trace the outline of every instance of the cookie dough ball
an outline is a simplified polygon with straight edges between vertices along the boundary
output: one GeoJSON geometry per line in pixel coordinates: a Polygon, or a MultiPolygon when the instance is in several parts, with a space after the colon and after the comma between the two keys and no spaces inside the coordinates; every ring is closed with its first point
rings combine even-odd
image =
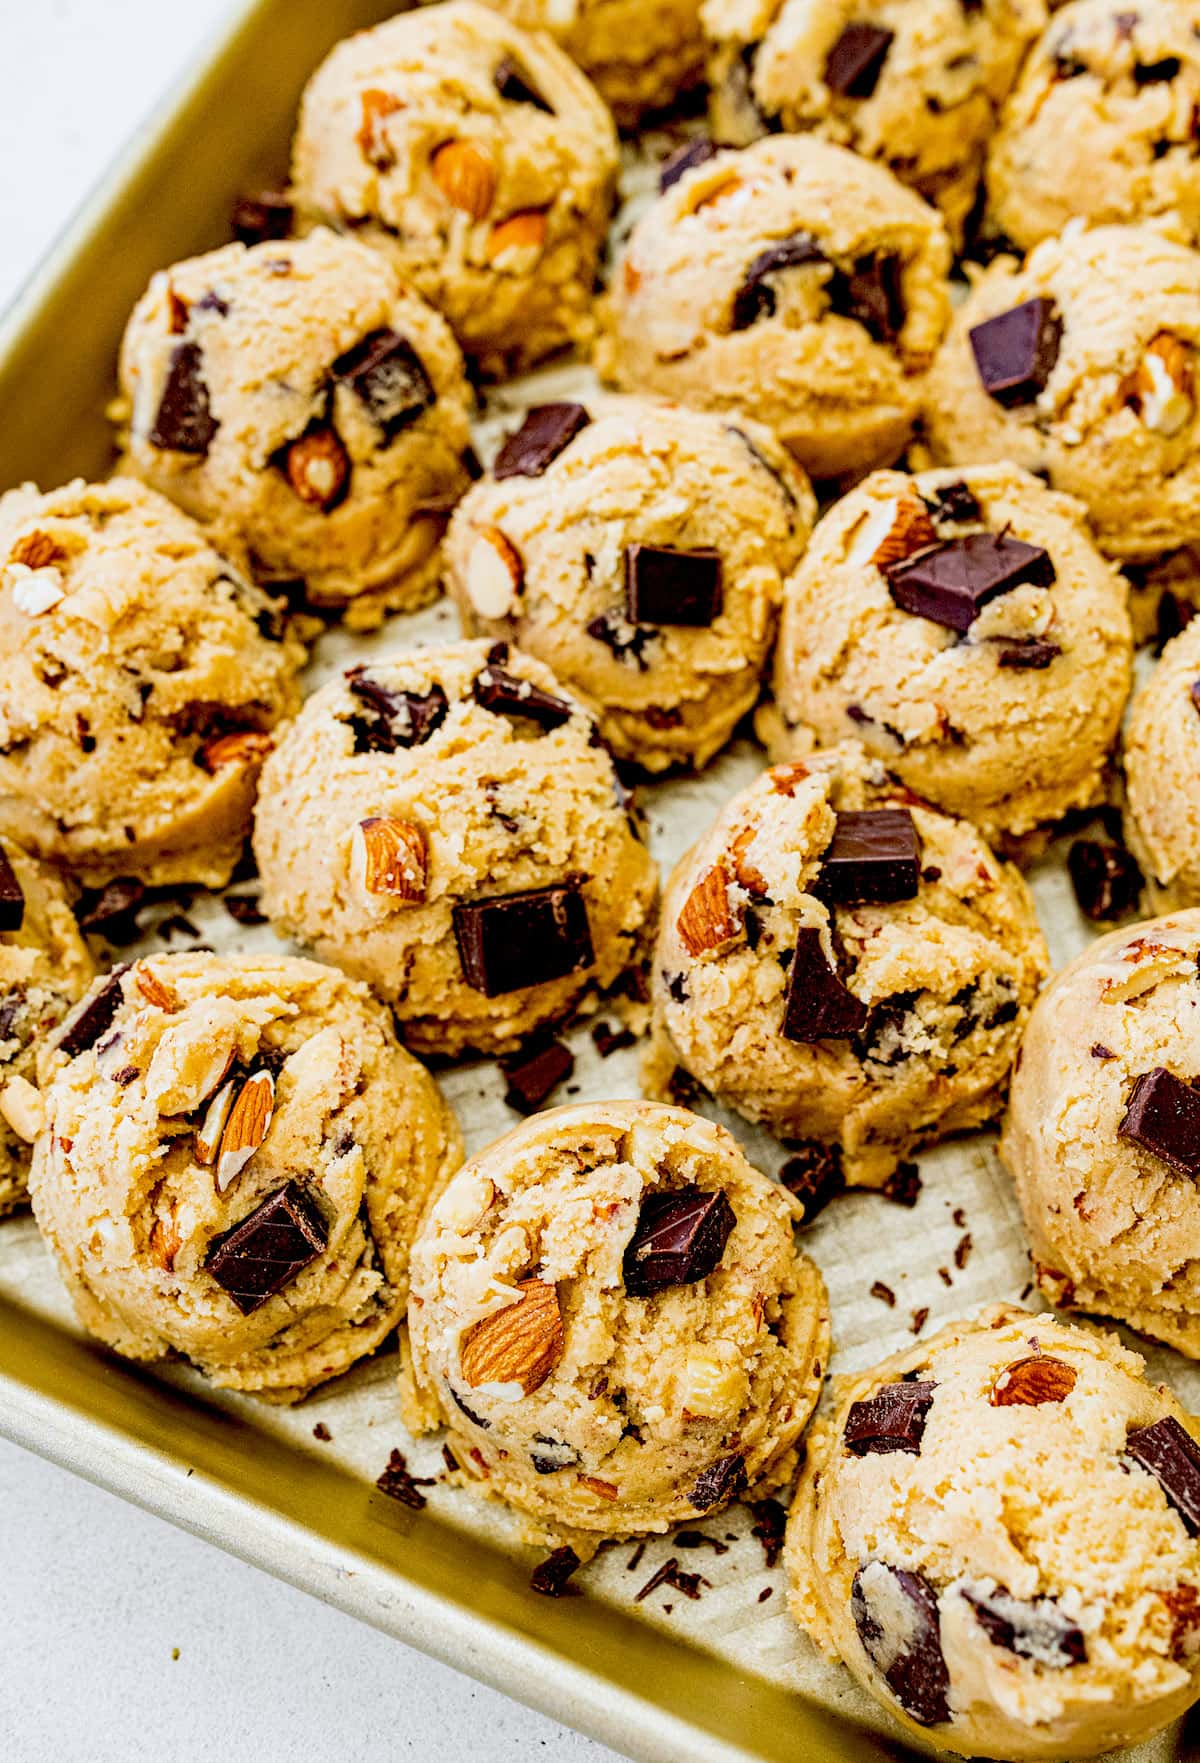
{"type": "Polygon", "coordinates": [[[1061,237],[1043,240],[1022,263],[1003,257],[979,274],[956,316],[928,380],[927,430],[937,460],[962,464],[1012,460],[1084,502],[1101,550],[1122,560],[1141,560],[1200,539],[1200,423],[1195,402],[1194,359],[1200,340],[1200,253],[1148,226],[1083,228],[1073,223],[1061,237]]]}
{"type": "Polygon", "coordinates": [[[906,443],[921,400],[924,377],[947,322],[949,245],[940,217],[883,168],[815,137],[774,137],[735,152],[720,152],[670,185],[635,226],[611,293],[611,329],[597,354],[601,374],[628,390],[660,394],[703,409],[749,411],[772,427],[807,469],[820,478],[864,470],[891,460],[906,443]]]}
{"type": "Polygon", "coordinates": [[[796,1442],[818,1398],[830,1341],[827,1299],[820,1273],[793,1245],[792,1201],[750,1165],[729,1133],[683,1110],[638,1101],[584,1103],[541,1113],[468,1162],[440,1196],[414,1245],[409,1321],[413,1407],[419,1425],[447,1425],[458,1461],[481,1472],[483,1490],[529,1513],[550,1531],[618,1536],[663,1531],[718,1510],[746,1487],[779,1486],[794,1470],[796,1442]]]}
{"type": "Polygon", "coordinates": [[[1136,221],[1163,214],[1178,215],[1192,239],[1200,232],[1200,172],[1193,118],[1200,103],[1200,43],[1193,28],[1196,8],[1186,0],[1142,0],[1125,11],[1111,0],[1074,0],[1059,11],[1026,62],[989,150],[987,181],[991,221],[1000,234],[1024,250],[1061,231],[1074,215],[1096,223],[1136,221]]]}
{"type": "Polygon", "coordinates": [[[667,1085],[677,1063],[722,1101],[786,1140],[832,1146],[848,1183],[879,1187],[917,1145],[988,1120],[999,1110],[1025,1019],[1050,965],[1028,888],[1015,869],[997,859],[971,824],[938,813],[897,784],[853,742],[801,762],[771,769],[731,801],[677,866],[666,888],[652,980],[656,1048],[647,1075],[651,1089],[667,1085]]]}
{"type": "Polygon", "coordinates": [[[1192,1083],[1200,1074],[1200,911],[1190,910],[1141,923],[1101,938],[1058,975],[1042,995],[1025,1036],[1001,1150],[1015,1180],[1041,1290],[1051,1303],[1113,1317],[1200,1359],[1200,1267],[1194,1250],[1200,1226],[1200,1098],[1192,1083]]]}
{"type": "Polygon", "coordinates": [[[806,1465],[788,1528],[786,1555],[794,1617],[827,1656],[840,1660],[908,1734],[941,1750],[1008,1759],[1082,1758],[1142,1741],[1182,1714],[1200,1692],[1200,1454],[1191,1421],[1165,1386],[1146,1382],[1143,1361],[1110,1336],[1077,1329],[1009,1306],[997,1306],[836,1385],[834,1411],[809,1436],[806,1465]]]}
{"type": "Polygon", "coordinates": [[[549,33],[590,79],[622,127],[631,128],[648,112],[664,108],[703,78],[705,50],[698,0],[548,0],[487,0],[525,30],[549,33]]]}
{"type": "Polygon", "coordinates": [[[35,1087],[37,1056],[42,1039],[58,1025],[92,979],[92,958],[77,928],[64,885],[56,874],[11,842],[0,842],[0,1218],[22,1203],[26,1196],[30,1145],[42,1125],[42,1113],[35,1087]]]}
{"type": "Polygon", "coordinates": [[[264,776],[254,834],[264,909],[279,927],[371,984],[392,1006],[409,1046],[428,1054],[511,1050],[536,1027],[567,1017],[586,990],[609,987],[641,958],[657,890],[657,871],[627,810],[627,800],[586,709],[563,694],[553,673],[531,657],[480,642],[421,651],[353,668],[310,698],[272,757],[264,776]]]}
{"type": "Polygon", "coordinates": [[[750,10],[736,0],[704,0],[703,17],[714,47],[710,68],[713,130],[719,140],[744,143],[779,128],[795,133],[811,129],[888,167],[907,185],[941,210],[952,237],[959,242],[974,201],[987,141],[1028,46],[1046,21],[1043,0],[924,0],[917,6],[910,0],[837,0],[821,5],[789,5],[777,0],[750,10]]]}
{"type": "Polygon", "coordinates": [[[445,314],[463,347],[490,373],[512,372],[590,334],[593,280],[607,222],[618,160],[613,119],[587,78],[546,35],[529,33],[475,0],[452,0],[447,4],[417,8],[341,42],[312,77],[304,95],[293,151],[293,181],[300,226],[323,220],[386,252],[403,277],[445,314]]]}
{"type": "Polygon", "coordinates": [[[159,955],[116,970],[95,985],[42,1061],[46,1130],[37,1143],[30,1183],[36,1216],[86,1329],[134,1360],[183,1354],[219,1385],[283,1402],[297,1398],[375,1349],[404,1314],[411,1243],[425,1202],[461,1159],[459,1132],[432,1079],[398,1044],[388,1012],[363,985],[316,963],[281,956],[159,955]]]}
{"type": "Polygon", "coordinates": [[[1125,734],[1124,755],[1127,809],[1126,834],[1148,880],[1151,905],[1160,910],[1200,905],[1200,805],[1196,804],[1193,780],[1200,765],[1200,623],[1193,621],[1167,648],[1133,701],[1125,734]]]}
{"type": "Polygon", "coordinates": [[[133,480],[118,479],[96,486],[77,481],[43,495],[31,484],[0,497],[0,833],[46,859],[68,864],[90,883],[133,873],[154,884],[186,882],[222,887],[229,879],[249,828],[258,775],[275,724],[297,706],[302,647],[287,629],[282,605],[243,578],[208,542],[201,529],[162,497],[133,480]]]}
{"type": "Polygon", "coordinates": [[[412,610],[436,596],[445,513],[466,487],[471,402],[460,353],[445,320],[402,283],[388,259],[364,245],[320,229],[304,240],[228,246],[158,273],[132,315],[121,353],[121,382],[129,410],[127,465],[208,527],[214,541],[234,555],[243,544],[264,579],[302,579],[314,604],[344,610],[353,625],[377,624],[387,609],[412,610]]]}
{"type": "Polygon", "coordinates": [[[1077,506],[1009,464],[960,472],[876,473],[836,505],[818,525],[805,558],[787,585],[774,673],[775,709],[761,720],[776,758],[815,738],[827,745],[854,734],[911,788],[946,810],[974,819],[990,837],[1021,836],[1102,798],[1105,766],[1130,686],[1132,650],[1125,584],[1095,549],[1077,506]]]}
{"type": "Polygon", "coordinates": [[[448,582],[468,633],[511,637],[595,707],[603,737],[616,755],[652,770],[707,763],[756,701],[786,577],[803,552],[817,509],[810,485],[774,436],[757,424],[629,398],[601,403],[593,421],[578,403],[538,407],[502,449],[487,479],[469,493],[453,519],[447,546],[448,582]]]}

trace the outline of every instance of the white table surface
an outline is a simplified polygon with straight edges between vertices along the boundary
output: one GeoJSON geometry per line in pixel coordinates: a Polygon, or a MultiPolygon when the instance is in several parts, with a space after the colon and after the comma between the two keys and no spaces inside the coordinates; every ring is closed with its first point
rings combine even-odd
{"type": "MultiPolygon", "coordinates": [[[[407,1757],[426,1763],[525,1763],[538,1757],[601,1763],[615,1754],[531,1712],[0,1441],[0,1756],[10,1763],[384,1763],[407,1757]]],[[[0,0],[0,307],[5,305],[118,148],[228,8],[228,0],[0,0]]]]}

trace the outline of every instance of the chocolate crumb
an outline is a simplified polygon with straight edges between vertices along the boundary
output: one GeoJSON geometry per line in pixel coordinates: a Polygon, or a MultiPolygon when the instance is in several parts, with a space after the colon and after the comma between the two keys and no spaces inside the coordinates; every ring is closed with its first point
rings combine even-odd
{"type": "Polygon", "coordinates": [[[615,1029],[606,1021],[601,1021],[593,1026],[590,1034],[600,1056],[606,1059],[612,1054],[633,1045],[636,1038],[629,1028],[615,1029]]]}
{"type": "Polygon", "coordinates": [[[768,1586],[762,1589],[758,1595],[758,1601],[760,1604],[768,1600],[773,1594],[774,1587],[768,1586]]]}
{"type": "Polygon", "coordinates": [[[1090,1057],[1101,1060],[1110,1060],[1118,1056],[1103,1043],[1097,1042],[1090,1047],[1090,1057]]]}
{"type": "Polygon", "coordinates": [[[870,1289],[870,1295],[890,1307],[894,1307],[896,1303],[896,1296],[894,1290],[878,1279],[872,1285],[870,1289]]]}
{"type": "Polygon", "coordinates": [[[312,1434],[314,1438],[320,1442],[328,1442],[332,1440],[332,1435],[324,1422],[319,1422],[312,1428],[312,1434]]]}
{"type": "Polygon", "coordinates": [[[719,1556],[728,1553],[728,1545],[716,1538],[696,1529],[685,1529],[678,1532],[673,1539],[675,1546],[690,1550],[707,1546],[712,1548],[715,1554],[719,1556]]]}
{"type": "Polygon", "coordinates": [[[223,897],[222,903],[229,916],[240,926],[254,926],[267,922],[266,914],[262,912],[255,900],[246,896],[233,895],[223,897]]]}
{"type": "Polygon", "coordinates": [[[910,1332],[915,1335],[919,1335],[927,1320],[930,1313],[928,1305],[913,1310],[910,1325],[910,1332]]]}
{"type": "Polygon", "coordinates": [[[846,1186],[839,1147],[814,1141],[788,1143],[795,1153],[784,1162],[779,1171],[779,1180],[803,1206],[803,1224],[810,1225],[834,1198],[844,1192],[846,1186]]]}
{"type": "Polygon", "coordinates": [[[646,1540],[642,1539],[637,1544],[626,1566],[626,1571],[635,1571],[643,1559],[647,1546],[646,1540]]]}
{"type": "Polygon", "coordinates": [[[961,1271],[965,1268],[973,1246],[971,1234],[967,1232],[962,1237],[954,1249],[954,1262],[957,1269],[961,1271]]]}
{"type": "Polygon", "coordinates": [[[535,1593],[554,1598],[578,1595],[580,1589],[567,1583],[582,1564],[579,1556],[568,1544],[556,1549],[543,1561],[535,1567],[530,1577],[530,1587],[535,1593]]]}
{"type": "Polygon", "coordinates": [[[441,1450],[443,1461],[448,1472],[452,1474],[459,1472],[460,1468],[459,1462],[448,1444],[443,1443],[441,1450]]]}
{"type": "Polygon", "coordinates": [[[787,1512],[781,1502],[773,1498],[766,1498],[750,1503],[750,1510],[754,1518],[751,1534],[759,1540],[764,1552],[765,1564],[768,1569],[774,1568],[780,1557],[785,1539],[787,1512]]]}
{"type": "Polygon", "coordinates": [[[915,1207],[922,1189],[922,1182],[919,1169],[916,1163],[909,1161],[902,1161],[888,1178],[880,1191],[890,1201],[908,1208],[915,1207]]]}
{"type": "Polygon", "coordinates": [[[939,1277],[945,1286],[951,1287],[953,1283],[951,1274],[946,1267],[940,1266],[937,1270],[939,1277]]]}
{"type": "Polygon", "coordinates": [[[419,1491],[422,1486],[434,1485],[434,1477],[416,1478],[411,1475],[404,1455],[397,1449],[392,1449],[385,1471],[376,1479],[375,1486],[380,1492],[414,1510],[422,1510],[426,1504],[425,1496],[419,1491]]]}
{"type": "MultiPolygon", "coordinates": [[[[641,1602],[660,1586],[666,1585],[695,1602],[702,1596],[702,1588],[711,1588],[711,1582],[698,1573],[692,1573],[681,1570],[678,1559],[673,1556],[662,1564],[635,1595],[635,1601],[641,1602]]],[[[670,1606],[663,1606],[669,1613],[670,1606]]]]}
{"type": "Polygon", "coordinates": [[[1034,1283],[1029,1280],[1023,1287],[1019,1295],[1019,1302],[1025,1302],[1032,1293],[1034,1289],[1034,1283]]]}

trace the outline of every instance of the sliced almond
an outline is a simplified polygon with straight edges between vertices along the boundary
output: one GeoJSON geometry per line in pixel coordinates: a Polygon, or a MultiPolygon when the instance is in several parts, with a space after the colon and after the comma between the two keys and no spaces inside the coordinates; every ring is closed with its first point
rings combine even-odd
{"type": "Polygon", "coordinates": [[[1005,1368],[994,1381],[989,1402],[994,1406],[1022,1405],[1035,1406],[1063,1402],[1070,1394],[1077,1380],[1077,1373],[1071,1365],[1048,1355],[1036,1354],[1017,1361],[1005,1368]]]}
{"type": "Polygon", "coordinates": [[[371,896],[386,896],[400,905],[422,903],[426,896],[428,865],[427,840],[421,828],[403,820],[386,817],[373,817],[358,823],[352,836],[351,871],[356,884],[371,896]]]}
{"type": "Polygon", "coordinates": [[[872,508],[865,517],[850,547],[847,562],[855,567],[875,567],[882,570],[937,542],[938,535],[924,503],[914,494],[906,493],[872,508]]]}
{"type": "Polygon", "coordinates": [[[564,1351],[565,1337],[556,1286],[532,1278],[518,1284],[519,1300],[475,1324],[464,1336],[460,1348],[460,1369],[467,1386],[475,1389],[485,1384],[516,1384],[526,1396],[538,1389],[552,1371],[564,1351]]]}
{"type": "Polygon", "coordinates": [[[288,446],[285,457],[285,473],[296,495],[307,504],[328,513],[341,500],[350,475],[350,459],[333,428],[323,427],[310,430],[288,446]]]}
{"type": "Polygon", "coordinates": [[[22,564],[34,571],[65,561],[67,553],[53,537],[43,531],[34,529],[17,540],[10,554],[10,561],[22,564]]]}
{"type": "Polygon", "coordinates": [[[723,864],[716,864],[704,872],[694,886],[678,915],[677,931],[686,949],[694,957],[712,953],[727,945],[739,935],[741,926],[729,903],[728,890],[731,884],[731,876],[723,864]]]}
{"type": "Polygon", "coordinates": [[[507,617],[513,610],[523,585],[523,565],[516,549],[500,529],[490,526],[481,529],[469,553],[466,566],[466,592],[473,608],[481,618],[492,620],[507,617]]]}
{"type": "Polygon", "coordinates": [[[167,1223],[157,1218],[151,1228],[150,1237],[150,1249],[152,1257],[158,1266],[168,1272],[173,1270],[175,1258],[183,1240],[173,1213],[167,1223]]]}
{"type": "Polygon", "coordinates": [[[388,92],[374,88],[368,88],[361,93],[361,121],[356,140],[363,157],[378,170],[386,171],[395,164],[395,155],[379,135],[379,124],[387,117],[403,107],[401,101],[388,92]]]}
{"type": "Polygon", "coordinates": [[[201,1126],[193,1141],[193,1150],[196,1161],[207,1167],[215,1161],[226,1126],[237,1086],[236,1081],[231,1079],[223,1084],[214,1095],[209,1103],[201,1126]]]}
{"type": "Polygon", "coordinates": [[[531,262],[541,250],[545,242],[547,226],[545,211],[540,209],[529,209],[516,212],[493,227],[488,242],[486,255],[490,264],[499,265],[501,259],[508,257],[510,261],[500,267],[516,269],[522,267],[519,258],[528,257],[531,262]]]}
{"type": "Polygon", "coordinates": [[[431,167],[434,179],[442,193],[453,206],[468,213],[475,220],[481,219],[488,213],[495,191],[495,174],[491,160],[479,147],[470,141],[456,140],[447,143],[437,149],[432,158],[431,167]]]}
{"type": "Polygon", "coordinates": [[[616,1485],[602,1479],[581,1474],[576,1477],[577,1483],[607,1502],[615,1502],[619,1496],[619,1490],[616,1485]]]}
{"type": "Polygon", "coordinates": [[[146,1000],[156,1008],[169,1012],[176,1008],[176,1000],[174,996],[150,970],[138,966],[134,975],[136,986],[146,1000]]]}
{"type": "Polygon", "coordinates": [[[208,740],[202,747],[199,755],[200,763],[207,772],[214,773],[226,765],[261,764],[272,749],[273,741],[271,735],[258,731],[237,731],[208,740]]]}
{"type": "Polygon", "coordinates": [[[225,1192],[265,1141],[273,1115],[275,1090],[274,1077],[268,1071],[259,1071],[248,1078],[236,1095],[221,1138],[216,1170],[217,1192],[225,1192]]]}
{"type": "Polygon", "coordinates": [[[766,879],[749,858],[747,853],[759,830],[756,826],[746,826],[739,831],[730,848],[730,854],[733,873],[739,885],[752,895],[760,898],[769,892],[766,879]]]}

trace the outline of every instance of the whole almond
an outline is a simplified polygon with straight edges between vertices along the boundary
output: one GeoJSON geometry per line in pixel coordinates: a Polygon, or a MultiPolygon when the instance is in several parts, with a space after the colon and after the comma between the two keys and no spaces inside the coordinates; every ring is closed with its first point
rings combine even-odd
{"type": "Polygon", "coordinates": [[[227,765],[260,764],[272,750],[273,742],[271,735],[257,731],[236,731],[209,740],[202,746],[199,757],[202,767],[211,774],[227,765]]]}
{"type": "Polygon", "coordinates": [[[330,512],[342,498],[350,476],[350,460],[338,436],[330,427],[315,428],[301,436],[287,448],[285,456],[285,473],[296,495],[308,505],[320,508],[322,512],[330,512]]]}
{"type": "Polygon", "coordinates": [[[487,260],[493,264],[510,252],[537,254],[545,243],[547,226],[545,211],[540,209],[527,209],[515,213],[493,227],[487,246],[487,260]]]}
{"type": "Polygon", "coordinates": [[[525,1396],[534,1392],[548,1378],[564,1351],[565,1337],[556,1287],[533,1278],[517,1284],[520,1297],[514,1303],[471,1326],[460,1345],[460,1371],[470,1389],[487,1384],[517,1384],[525,1396]]]}
{"type": "Polygon", "coordinates": [[[358,824],[352,837],[351,868],[356,883],[372,896],[385,896],[399,904],[422,903],[426,896],[428,864],[427,840],[421,828],[403,820],[385,817],[372,817],[358,824]]]}
{"type": "Polygon", "coordinates": [[[1051,1356],[1036,1353],[1010,1364],[996,1377],[989,1400],[992,1406],[1024,1405],[1035,1406],[1063,1402],[1070,1394],[1077,1380],[1077,1373],[1073,1367],[1051,1356]]]}
{"type": "Polygon", "coordinates": [[[491,160],[476,144],[464,140],[450,141],[438,148],[433,156],[431,167],[434,179],[442,193],[453,206],[468,213],[475,220],[481,219],[488,213],[495,191],[495,176],[491,160]]]}
{"type": "Polygon", "coordinates": [[[504,618],[512,612],[523,585],[523,566],[518,552],[501,530],[490,525],[480,530],[467,558],[465,588],[470,603],[480,617],[489,620],[504,618]]]}
{"type": "Polygon", "coordinates": [[[741,926],[729,904],[728,891],[731,884],[731,876],[723,864],[717,864],[705,871],[692,889],[678,916],[676,929],[687,951],[695,957],[711,953],[727,945],[738,936],[741,926]]]}
{"type": "Polygon", "coordinates": [[[254,1073],[239,1089],[233,1102],[221,1138],[216,1170],[216,1185],[218,1192],[225,1192],[265,1141],[272,1119],[274,1107],[275,1085],[273,1075],[265,1070],[254,1073]]]}
{"type": "Polygon", "coordinates": [[[48,534],[39,529],[21,536],[14,545],[10,554],[10,562],[23,564],[33,571],[62,562],[67,554],[61,545],[48,534]]]}

